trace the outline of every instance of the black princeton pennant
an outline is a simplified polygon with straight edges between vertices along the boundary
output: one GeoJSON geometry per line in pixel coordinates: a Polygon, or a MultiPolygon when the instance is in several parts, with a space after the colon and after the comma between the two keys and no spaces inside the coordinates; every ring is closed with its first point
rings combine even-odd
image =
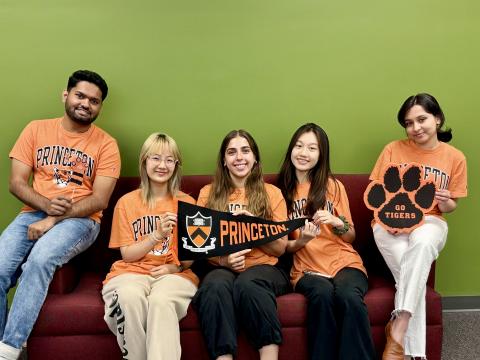
{"type": "Polygon", "coordinates": [[[275,222],[256,217],[241,215],[235,216],[227,212],[221,212],[179,201],[177,226],[178,236],[178,254],[179,260],[195,260],[203,258],[225,255],[249,248],[258,247],[287,235],[291,232],[305,224],[305,218],[301,218],[282,222],[275,222]]]}

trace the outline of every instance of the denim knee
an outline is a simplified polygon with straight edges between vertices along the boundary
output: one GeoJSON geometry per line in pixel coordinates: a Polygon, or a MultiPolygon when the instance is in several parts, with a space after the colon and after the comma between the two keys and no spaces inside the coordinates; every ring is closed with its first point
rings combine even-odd
{"type": "Polygon", "coordinates": [[[14,280],[12,275],[0,270],[0,294],[6,294],[10,289],[13,286],[14,280]]]}
{"type": "Polygon", "coordinates": [[[32,272],[45,275],[53,274],[57,266],[55,261],[55,257],[51,256],[44,257],[39,254],[36,256],[31,253],[26,262],[22,266],[22,273],[24,274],[32,272]]]}

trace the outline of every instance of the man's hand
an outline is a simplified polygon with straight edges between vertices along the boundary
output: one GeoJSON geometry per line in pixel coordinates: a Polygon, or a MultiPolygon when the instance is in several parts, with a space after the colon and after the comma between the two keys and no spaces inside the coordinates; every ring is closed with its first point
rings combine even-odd
{"type": "Polygon", "coordinates": [[[51,216],[58,216],[63,215],[72,208],[72,200],[62,196],[58,196],[50,200],[45,210],[46,213],[51,216]]]}
{"type": "Polygon", "coordinates": [[[88,217],[93,214],[104,209],[108,206],[108,201],[115,187],[116,179],[111,177],[96,175],[93,185],[93,193],[73,203],[62,215],[57,215],[58,219],[57,222],[67,218],[80,217],[88,217]]]}
{"type": "Polygon", "coordinates": [[[37,222],[33,223],[29,225],[27,233],[28,239],[33,241],[38,239],[42,236],[54,226],[57,220],[53,217],[49,216],[37,222]]]}

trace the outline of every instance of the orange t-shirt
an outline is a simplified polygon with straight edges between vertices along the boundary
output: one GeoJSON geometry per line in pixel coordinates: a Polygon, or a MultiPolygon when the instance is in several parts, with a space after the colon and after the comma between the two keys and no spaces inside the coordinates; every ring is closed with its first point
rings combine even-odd
{"type": "MultiPolygon", "coordinates": [[[[320,235],[308,242],[305,246],[294,253],[293,262],[293,266],[291,272],[291,282],[294,287],[307,270],[308,271],[320,274],[326,277],[333,277],[342,269],[348,267],[355,268],[367,274],[361,258],[350,243],[343,241],[341,237],[333,233],[330,225],[320,224],[320,235]]],[[[337,187],[333,179],[329,179],[326,197],[326,203],[324,209],[337,216],[341,215],[345,217],[351,226],[353,226],[347,195],[343,184],[337,180],[337,187]]],[[[304,208],[307,200],[310,187],[310,182],[297,185],[293,211],[290,218],[299,218],[304,216],[304,208]]],[[[299,232],[297,229],[293,234],[294,239],[299,236],[299,232]]]]}
{"type": "MultiPolygon", "coordinates": [[[[33,121],[26,126],[19,137],[10,153],[10,158],[14,158],[31,167],[33,171],[33,189],[44,197],[51,199],[58,196],[70,198],[75,202],[92,194],[94,181],[96,176],[104,176],[118,178],[120,174],[120,153],[115,139],[104,131],[92,124],[88,131],[81,133],[68,132],[61,125],[62,118],[33,121]]],[[[99,222],[103,212],[100,211],[90,216],[93,220],[99,222]]],[[[21,211],[35,211],[30,207],[25,205],[21,211]]]]}
{"type": "MultiPolygon", "coordinates": [[[[183,201],[188,203],[195,204],[195,200],[187,194],[180,192],[174,197],[169,200],[162,201],[158,201],[155,207],[151,209],[143,202],[141,195],[141,190],[137,189],[121,197],[116,204],[113,216],[109,248],[118,248],[131,245],[148,237],[157,227],[161,215],[167,212],[177,213],[178,207],[178,201],[183,201]]],[[[114,277],[126,273],[133,273],[149,275],[151,269],[157,266],[165,264],[171,264],[180,265],[178,258],[178,242],[176,229],[174,228],[170,237],[170,241],[166,240],[161,242],[142,258],[134,262],[127,262],[123,260],[119,260],[114,263],[106,277],[104,284],[114,277]]],[[[183,277],[191,281],[197,286],[199,282],[198,278],[189,268],[182,272],[174,274],[183,277]]]]}
{"type": "MultiPolygon", "coordinates": [[[[392,142],[385,146],[376,163],[370,176],[370,180],[383,181],[383,175],[388,165],[392,163],[404,165],[413,162],[420,164],[423,168],[425,173],[425,180],[433,181],[438,189],[449,189],[452,198],[467,197],[467,174],[466,159],[463,153],[449,144],[442,142],[433,150],[425,150],[418,147],[412,140],[405,139],[392,142]]],[[[426,215],[433,215],[441,217],[441,212],[437,205],[426,215]]]]}
{"type": "MultiPolygon", "coordinates": [[[[287,218],[286,203],[279,188],[265,182],[265,187],[269,200],[273,216],[272,221],[285,221],[287,218]]],[[[245,269],[255,265],[267,264],[274,265],[278,262],[278,258],[268,254],[258,247],[251,249],[253,250],[246,254],[245,263],[245,269]]],[[[228,210],[231,212],[241,209],[245,209],[247,205],[247,200],[245,197],[245,188],[237,189],[229,196],[228,210]]],[[[206,206],[211,187],[211,183],[201,189],[197,201],[197,205],[202,206],[206,206]]],[[[219,265],[216,257],[209,260],[209,261],[215,265],[219,265]]]]}

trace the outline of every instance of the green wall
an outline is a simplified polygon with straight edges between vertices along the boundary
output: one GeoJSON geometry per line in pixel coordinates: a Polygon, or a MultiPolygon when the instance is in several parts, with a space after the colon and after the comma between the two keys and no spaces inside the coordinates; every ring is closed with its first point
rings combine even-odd
{"type": "Polygon", "coordinates": [[[325,128],[331,140],[333,170],[338,173],[368,173],[384,144],[405,135],[394,119],[399,106],[408,95],[423,91],[434,93],[445,110],[448,125],[454,129],[453,145],[462,150],[468,158],[470,194],[448,218],[450,226],[449,240],[438,263],[438,289],[444,295],[480,295],[480,268],[476,259],[480,250],[475,214],[478,207],[479,159],[477,111],[480,55],[480,3],[474,0],[400,1],[243,0],[199,0],[152,1],[86,0],[79,2],[61,0],[35,1],[1,0],[0,5],[0,120],[2,125],[0,148],[0,199],[2,206],[0,229],[4,228],[16,214],[21,204],[8,193],[7,187],[10,162],[7,155],[22,128],[32,119],[53,117],[63,114],[60,96],[69,74],[79,68],[93,69],[105,77],[111,90],[98,124],[119,140],[123,162],[122,175],[135,175],[137,154],[144,139],[153,131],[164,131],[176,138],[183,152],[186,174],[211,173],[221,138],[232,128],[245,128],[255,135],[261,149],[266,172],[276,172],[293,129],[308,121],[315,121],[325,128]]]}

